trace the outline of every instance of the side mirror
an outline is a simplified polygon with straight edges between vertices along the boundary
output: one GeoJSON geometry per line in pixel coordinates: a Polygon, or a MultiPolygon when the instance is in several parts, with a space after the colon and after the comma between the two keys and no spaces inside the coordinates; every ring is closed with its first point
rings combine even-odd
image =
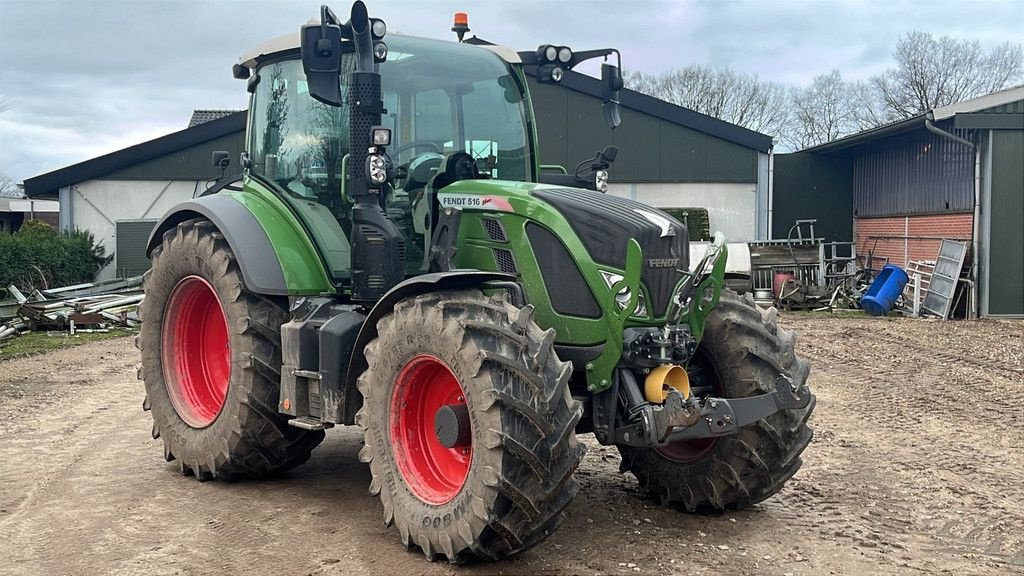
{"type": "Polygon", "coordinates": [[[340,26],[325,24],[308,24],[301,27],[301,58],[310,96],[323,103],[332,106],[341,106],[343,102],[341,96],[340,81],[342,46],[342,32],[340,26]]]}
{"type": "Polygon", "coordinates": [[[212,165],[219,168],[223,170],[227,168],[230,164],[230,157],[229,152],[217,150],[212,152],[212,165]]]}
{"type": "Polygon", "coordinates": [[[607,163],[612,163],[616,160],[619,149],[613,145],[609,145],[602,150],[601,155],[607,163]]]}
{"type": "Polygon", "coordinates": [[[603,100],[602,111],[606,122],[610,129],[614,129],[621,123],[621,119],[619,107],[619,92],[623,86],[623,81],[619,68],[611,64],[603,63],[601,67],[602,71],[601,79],[603,100]]]}

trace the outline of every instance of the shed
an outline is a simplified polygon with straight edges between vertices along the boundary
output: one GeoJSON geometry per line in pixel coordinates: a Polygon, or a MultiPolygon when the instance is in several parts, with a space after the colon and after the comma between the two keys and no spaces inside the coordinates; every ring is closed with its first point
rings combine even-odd
{"type": "Polygon", "coordinates": [[[233,162],[237,162],[243,146],[246,113],[234,111],[199,111],[195,112],[188,128],[165,136],[25,180],[25,192],[29,197],[57,199],[60,206],[59,223],[61,230],[88,229],[115,259],[99,273],[98,280],[135,275],[146,269],[145,240],[152,225],[172,206],[195,196],[222,173],[211,164],[211,155],[214,150],[227,150],[233,162]],[[119,230],[133,239],[118,238],[119,230]]]}
{"type": "Polygon", "coordinates": [[[53,201],[17,198],[0,196],[0,232],[12,233],[17,231],[26,220],[33,219],[41,220],[52,225],[57,225],[57,215],[59,211],[59,204],[53,201]]]}
{"type": "MultiPolygon", "coordinates": [[[[568,71],[560,84],[537,84],[528,66],[540,147],[541,164],[558,164],[570,169],[609,143],[621,148],[610,173],[610,193],[662,208],[707,208],[711,231],[722,230],[731,242],[768,238],[768,169],[771,137],[629,90],[621,91],[622,125],[614,131],[607,128],[601,114],[601,92],[599,79],[568,71]]],[[[146,225],[124,225],[120,222],[151,222],[177,203],[190,198],[204,189],[206,181],[220,176],[209,160],[213,150],[227,150],[234,162],[244,148],[246,112],[198,110],[185,130],[26,180],[25,189],[28,196],[60,199],[60,227],[89,229],[115,256],[114,262],[101,272],[101,279],[138,270],[141,246],[117,240],[119,226],[137,236],[146,225]]],[[[297,43],[297,34],[278,41],[297,43]]]]}
{"type": "Polygon", "coordinates": [[[976,311],[982,316],[1024,317],[1024,182],[1024,85],[948,106],[792,154],[776,156],[772,205],[773,235],[785,237],[785,230],[795,218],[819,218],[837,239],[854,239],[860,255],[871,253],[902,266],[913,260],[934,260],[943,237],[971,243],[972,278],[976,284],[976,311]]]}
{"type": "Polygon", "coordinates": [[[722,231],[729,240],[741,242],[768,238],[768,211],[769,157],[772,147],[772,137],[627,89],[620,91],[622,124],[614,130],[609,129],[602,118],[600,80],[572,71],[566,72],[560,84],[541,84],[534,81],[534,67],[527,67],[537,123],[542,163],[563,165],[570,169],[605,145],[614,144],[621,150],[610,171],[609,193],[639,201],[660,208],[707,208],[711,231],[722,231]]]}

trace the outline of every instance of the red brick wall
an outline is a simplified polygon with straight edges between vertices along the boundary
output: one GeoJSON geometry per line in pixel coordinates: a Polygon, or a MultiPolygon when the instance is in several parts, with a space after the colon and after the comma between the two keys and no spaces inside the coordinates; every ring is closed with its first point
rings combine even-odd
{"type": "Polygon", "coordinates": [[[866,256],[870,250],[877,257],[889,257],[889,262],[901,266],[906,266],[906,260],[935,260],[940,246],[940,240],[875,239],[879,236],[930,236],[969,241],[972,236],[973,217],[971,213],[948,214],[901,217],[868,218],[855,218],[855,238],[858,255],[866,256]]]}

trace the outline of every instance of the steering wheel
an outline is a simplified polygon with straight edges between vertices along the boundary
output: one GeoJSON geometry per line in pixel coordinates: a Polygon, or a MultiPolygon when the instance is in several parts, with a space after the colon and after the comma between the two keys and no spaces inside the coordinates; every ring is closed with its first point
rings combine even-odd
{"type": "Polygon", "coordinates": [[[397,159],[403,151],[420,147],[430,147],[436,153],[442,153],[442,148],[437,144],[435,142],[423,140],[415,140],[399,146],[392,152],[397,159]]]}
{"type": "Polygon", "coordinates": [[[438,191],[447,186],[459,180],[472,179],[478,179],[480,175],[475,161],[471,155],[465,152],[460,151],[452,153],[445,157],[438,170],[437,174],[432,181],[432,185],[433,190],[438,191]]]}

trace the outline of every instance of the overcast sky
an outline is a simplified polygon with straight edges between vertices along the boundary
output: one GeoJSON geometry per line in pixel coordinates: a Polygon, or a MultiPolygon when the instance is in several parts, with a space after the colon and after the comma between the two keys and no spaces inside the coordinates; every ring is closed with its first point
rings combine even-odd
{"type": "MultiPolygon", "coordinates": [[[[0,0],[0,95],[8,95],[6,112],[0,112],[0,171],[21,180],[184,128],[194,108],[241,109],[246,106],[244,83],[231,77],[230,68],[245,50],[269,38],[293,31],[320,11],[318,1],[191,0],[135,2],[124,0],[58,2],[43,0],[0,0]]],[[[846,79],[864,79],[887,68],[897,37],[910,29],[979,40],[983,45],[1024,41],[1024,1],[931,0],[926,2],[872,1],[686,1],[366,0],[371,15],[385,19],[390,31],[452,39],[451,18],[455,10],[468,11],[472,34],[522,50],[544,43],[565,44],[577,49],[616,47],[621,50],[625,68],[654,73],[687,64],[725,65],[766,79],[800,85],[837,67],[846,79]]],[[[331,5],[337,14],[348,14],[348,3],[335,1],[331,5]]]]}

